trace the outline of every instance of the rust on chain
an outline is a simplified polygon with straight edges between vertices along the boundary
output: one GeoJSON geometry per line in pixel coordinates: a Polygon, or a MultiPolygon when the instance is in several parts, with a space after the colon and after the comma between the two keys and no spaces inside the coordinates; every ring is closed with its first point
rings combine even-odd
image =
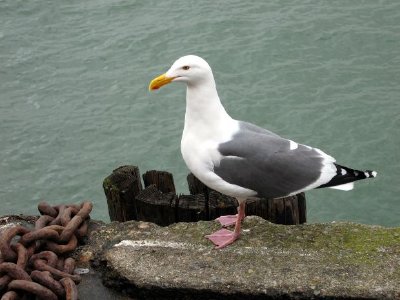
{"type": "Polygon", "coordinates": [[[0,241],[0,251],[4,260],[13,262],[17,260],[17,255],[15,251],[11,249],[10,244],[11,240],[17,235],[21,236],[31,231],[28,229],[22,226],[14,226],[16,227],[9,228],[5,230],[2,234],[0,241]]]}
{"type": "Polygon", "coordinates": [[[44,260],[48,266],[56,267],[59,259],[57,255],[54,252],[50,251],[42,251],[32,256],[29,261],[32,266],[35,260],[36,261],[38,259],[44,260]]]}
{"type": "Polygon", "coordinates": [[[23,291],[28,292],[35,295],[41,299],[52,300],[56,300],[59,298],[52,291],[42,285],[32,281],[20,280],[12,280],[9,285],[9,289],[14,290],[19,290],[23,291]]]}
{"type": "Polygon", "coordinates": [[[12,278],[8,275],[4,275],[0,277],[0,295],[2,291],[6,289],[9,283],[11,282],[12,278]]]}
{"type": "Polygon", "coordinates": [[[77,214],[79,210],[74,207],[66,207],[61,215],[60,220],[62,226],[65,226],[71,221],[72,217],[72,216],[77,214]]]}
{"type": "Polygon", "coordinates": [[[82,217],[81,217],[77,215],[73,217],[60,235],[59,241],[61,242],[65,242],[69,240],[73,235],[74,233],[81,224],[83,221],[82,217]]]}
{"type": "Polygon", "coordinates": [[[75,259],[74,259],[70,257],[64,260],[63,271],[69,274],[73,274],[73,273],[75,269],[75,259]]]}
{"type": "Polygon", "coordinates": [[[83,202],[81,209],[78,212],[70,221],[66,226],[65,224],[65,228],[63,231],[60,235],[60,242],[65,242],[69,240],[73,234],[78,228],[82,223],[84,221],[87,219],[91,211],[93,206],[91,202],[83,202]]]}
{"type": "Polygon", "coordinates": [[[50,206],[47,202],[43,201],[38,204],[38,209],[41,215],[46,215],[55,218],[58,214],[58,210],[50,206]]]}
{"type": "Polygon", "coordinates": [[[79,275],[75,275],[71,274],[65,272],[50,266],[46,264],[44,260],[38,259],[34,262],[33,266],[34,266],[36,270],[45,271],[49,271],[55,278],[60,279],[66,277],[70,278],[76,282],[78,283],[81,281],[81,277],[79,275]]]}
{"type": "Polygon", "coordinates": [[[29,281],[31,281],[31,279],[27,272],[22,268],[17,265],[18,264],[7,262],[2,262],[4,263],[0,264],[0,274],[5,273],[9,276],[14,279],[21,279],[29,281]]]}
{"type": "Polygon", "coordinates": [[[19,299],[19,295],[14,291],[10,291],[6,292],[2,297],[1,300],[15,300],[19,299]]]}
{"type": "Polygon", "coordinates": [[[67,207],[66,205],[57,205],[59,206],[55,206],[55,210],[56,208],[58,212],[58,214],[50,223],[50,225],[61,225],[61,217],[64,211],[67,207]]]}
{"type": "Polygon", "coordinates": [[[89,216],[90,212],[92,211],[93,205],[91,202],[87,201],[86,201],[82,203],[81,208],[77,214],[78,215],[85,219],[89,216]]]}
{"type": "Polygon", "coordinates": [[[18,294],[14,291],[10,291],[6,292],[2,297],[1,300],[19,300],[20,298],[18,294]]]}
{"type": "Polygon", "coordinates": [[[50,274],[50,273],[51,272],[35,270],[31,272],[31,277],[33,281],[42,285],[49,289],[59,297],[62,298],[66,297],[65,296],[65,290],[60,282],[54,279],[50,274]]]}
{"type": "Polygon", "coordinates": [[[78,244],[78,243],[77,239],[75,235],[72,235],[68,243],[64,245],[65,244],[58,244],[57,242],[47,241],[46,244],[47,249],[56,253],[57,254],[62,254],[69,253],[75,250],[78,244]]]}
{"type": "Polygon", "coordinates": [[[66,294],[66,300],[78,300],[78,292],[77,287],[74,281],[69,278],[64,278],[60,280],[61,284],[64,286],[66,294]]]}
{"type": "Polygon", "coordinates": [[[35,229],[39,229],[43,228],[49,224],[54,220],[54,217],[52,217],[47,215],[43,215],[38,218],[38,219],[35,223],[35,229]]]}
{"type": "MultiPolygon", "coordinates": [[[[79,228],[77,229],[75,233],[79,241],[81,241],[86,235],[87,237],[88,229],[88,222],[86,221],[87,222],[83,222],[79,228]]],[[[88,219],[89,221],[89,218],[88,219]]]]}
{"type": "Polygon", "coordinates": [[[29,253],[28,249],[24,247],[21,243],[17,243],[11,246],[11,247],[17,254],[17,262],[16,264],[23,269],[25,269],[28,262],[29,254],[29,253]]]}
{"type": "Polygon", "coordinates": [[[31,229],[21,226],[14,226],[3,231],[0,235],[0,294],[1,300],[30,299],[34,296],[40,299],[78,299],[78,293],[76,285],[82,278],[74,274],[75,260],[65,255],[75,250],[78,245],[78,241],[82,242],[88,231],[89,215],[92,209],[92,202],[83,202],[82,204],[62,205],[50,206],[47,202],[42,202],[37,206],[41,215],[35,223],[35,228],[31,229]]]}
{"type": "Polygon", "coordinates": [[[64,264],[64,258],[60,257],[58,260],[56,265],[55,268],[59,270],[63,270],[64,264]]]}
{"type": "Polygon", "coordinates": [[[23,245],[27,245],[32,242],[35,241],[43,239],[44,240],[57,240],[59,239],[59,235],[57,231],[51,229],[46,227],[40,229],[32,231],[26,234],[21,237],[20,241],[23,245]]]}

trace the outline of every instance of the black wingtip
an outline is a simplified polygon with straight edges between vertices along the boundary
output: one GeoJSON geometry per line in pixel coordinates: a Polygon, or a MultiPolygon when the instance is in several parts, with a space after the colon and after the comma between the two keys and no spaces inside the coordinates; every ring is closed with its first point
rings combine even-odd
{"type": "Polygon", "coordinates": [[[337,174],[327,183],[318,187],[319,188],[325,187],[329,187],[341,185],[359,180],[365,179],[368,178],[373,178],[377,176],[377,172],[369,170],[363,171],[356,170],[336,164],[335,165],[337,169],[337,174]]]}

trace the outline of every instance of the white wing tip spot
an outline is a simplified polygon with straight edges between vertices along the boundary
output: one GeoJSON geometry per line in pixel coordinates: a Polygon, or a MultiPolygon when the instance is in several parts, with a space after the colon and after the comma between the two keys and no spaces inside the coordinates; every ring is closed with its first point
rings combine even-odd
{"type": "Polygon", "coordinates": [[[344,169],[341,169],[341,175],[346,175],[347,173],[348,172],[344,169]]]}
{"type": "Polygon", "coordinates": [[[372,171],[371,173],[373,177],[376,177],[377,176],[377,172],[376,171],[372,171]]]}
{"type": "Polygon", "coordinates": [[[294,150],[298,148],[298,144],[295,142],[291,140],[289,140],[290,144],[290,150],[294,150]]]}
{"type": "Polygon", "coordinates": [[[354,182],[349,182],[351,183],[348,183],[340,185],[329,187],[329,188],[341,190],[346,191],[352,190],[354,187],[354,182]]]}

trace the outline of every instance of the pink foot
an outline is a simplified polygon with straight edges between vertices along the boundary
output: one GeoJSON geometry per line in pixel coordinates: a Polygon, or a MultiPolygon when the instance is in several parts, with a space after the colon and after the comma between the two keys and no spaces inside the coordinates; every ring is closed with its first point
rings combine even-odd
{"type": "Polygon", "coordinates": [[[216,219],[223,227],[227,227],[233,225],[235,225],[238,217],[237,213],[236,215],[231,215],[221,216],[216,219]]]}
{"type": "Polygon", "coordinates": [[[232,243],[236,240],[238,239],[239,235],[234,232],[230,231],[226,229],[221,229],[205,237],[210,240],[217,246],[216,249],[220,249],[232,243]]]}

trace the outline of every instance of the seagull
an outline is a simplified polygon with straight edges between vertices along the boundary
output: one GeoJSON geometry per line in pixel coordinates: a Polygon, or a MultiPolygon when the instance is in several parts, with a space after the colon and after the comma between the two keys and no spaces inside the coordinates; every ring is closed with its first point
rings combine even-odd
{"type": "Polygon", "coordinates": [[[222,216],[217,219],[223,227],[235,225],[233,231],[223,228],[211,234],[206,236],[218,249],[225,247],[238,239],[241,231],[241,223],[245,216],[245,203],[247,199],[272,198],[280,198],[289,196],[313,189],[326,187],[347,191],[353,189],[354,181],[376,177],[377,171],[359,171],[337,164],[334,158],[320,150],[282,137],[272,132],[247,122],[233,119],[226,111],[222,104],[218,95],[212,70],[208,63],[199,56],[189,55],[182,57],[175,61],[167,72],[155,78],[150,82],[149,90],[156,90],[163,86],[172,82],[181,82],[186,84],[186,109],[184,127],[181,142],[181,153],[188,168],[196,177],[208,187],[228,196],[235,197],[239,203],[237,215],[222,216]]]}

